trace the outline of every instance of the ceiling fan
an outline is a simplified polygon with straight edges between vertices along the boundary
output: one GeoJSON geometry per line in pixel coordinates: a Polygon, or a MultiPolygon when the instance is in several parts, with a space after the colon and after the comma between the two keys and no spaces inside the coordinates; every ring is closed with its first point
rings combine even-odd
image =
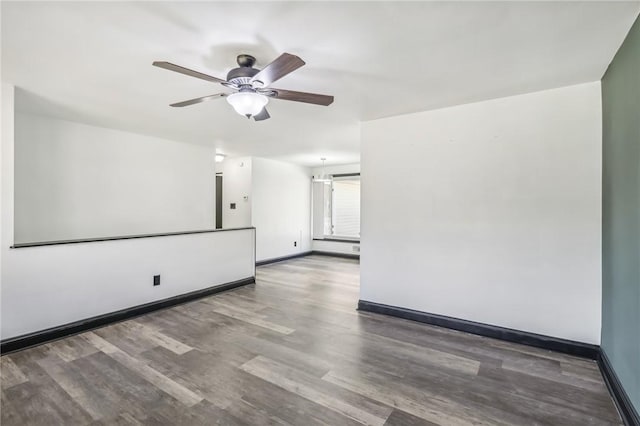
{"type": "Polygon", "coordinates": [[[237,56],[238,67],[229,71],[225,80],[167,62],[161,61],[152,62],[154,66],[220,84],[235,91],[231,93],[219,93],[171,104],[172,107],[183,107],[222,97],[226,97],[229,104],[240,114],[258,121],[270,118],[266,106],[270,98],[327,106],[333,102],[334,96],[324,95],[272,88],[271,84],[290,73],[303,66],[305,62],[297,56],[285,52],[261,70],[252,67],[256,61],[255,57],[247,54],[241,54],[237,56]]]}

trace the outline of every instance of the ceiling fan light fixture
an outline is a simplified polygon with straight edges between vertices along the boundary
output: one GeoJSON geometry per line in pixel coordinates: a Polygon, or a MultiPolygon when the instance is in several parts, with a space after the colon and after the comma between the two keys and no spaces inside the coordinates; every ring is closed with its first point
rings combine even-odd
{"type": "Polygon", "coordinates": [[[266,107],[270,98],[276,98],[280,100],[327,106],[333,103],[333,96],[271,88],[271,84],[303,66],[305,62],[298,56],[283,52],[280,56],[261,69],[253,68],[256,58],[247,54],[239,54],[236,59],[238,67],[232,69],[227,73],[226,80],[191,69],[165,61],[154,61],[152,65],[167,70],[221,85],[237,92],[232,94],[224,93],[219,93],[170,104],[171,107],[184,107],[215,99],[226,98],[228,102],[239,114],[253,119],[257,122],[269,119],[270,115],[266,107]]]}
{"type": "Polygon", "coordinates": [[[313,182],[323,183],[326,185],[330,185],[332,181],[331,177],[326,174],[325,171],[325,162],[326,158],[322,157],[321,159],[322,163],[322,168],[321,173],[320,175],[313,178],[313,182]]]}
{"type": "Polygon", "coordinates": [[[226,97],[228,102],[238,114],[249,117],[259,114],[267,104],[269,100],[267,96],[254,92],[237,92],[226,97]]]}

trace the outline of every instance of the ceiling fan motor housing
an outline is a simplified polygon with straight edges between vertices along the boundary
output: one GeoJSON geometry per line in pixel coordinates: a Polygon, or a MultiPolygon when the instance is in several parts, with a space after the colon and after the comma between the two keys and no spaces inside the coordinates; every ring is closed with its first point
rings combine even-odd
{"type": "Polygon", "coordinates": [[[238,68],[235,68],[229,71],[227,75],[227,82],[235,84],[239,86],[246,85],[251,85],[251,78],[257,74],[261,70],[253,68],[256,60],[252,55],[242,54],[237,57],[238,68]]]}

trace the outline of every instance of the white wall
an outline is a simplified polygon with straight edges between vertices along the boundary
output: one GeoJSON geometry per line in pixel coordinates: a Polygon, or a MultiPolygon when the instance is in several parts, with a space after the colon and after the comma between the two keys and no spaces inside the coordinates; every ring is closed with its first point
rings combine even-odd
{"type": "Polygon", "coordinates": [[[222,224],[223,228],[233,228],[251,226],[252,184],[252,157],[237,157],[235,158],[226,158],[223,163],[219,163],[219,168],[223,173],[223,217],[222,224]],[[233,209],[230,208],[230,203],[235,203],[237,208],[233,209]]]}
{"type": "Polygon", "coordinates": [[[14,127],[14,98],[15,90],[13,85],[2,82],[0,86],[0,330],[2,325],[2,305],[4,304],[3,289],[3,279],[5,272],[5,256],[6,250],[13,242],[13,222],[14,214],[13,201],[14,169],[13,165],[14,127]]]}
{"type": "Polygon", "coordinates": [[[104,128],[17,112],[15,118],[15,242],[29,242],[209,229],[215,228],[214,196],[215,190],[214,149],[104,128]]]}
{"type": "Polygon", "coordinates": [[[4,339],[181,294],[250,277],[254,275],[253,229],[206,233],[25,248],[11,249],[3,246],[1,334],[4,339]],[[153,286],[153,275],[161,274],[161,286],[153,286]]]}
{"type": "Polygon", "coordinates": [[[1,187],[0,236],[0,283],[2,291],[1,310],[1,338],[5,339],[97,315],[252,276],[254,269],[253,229],[173,236],[13,249],[14,201],[14,137],[13,86],[2,83],[1,137],[0,156],[2,163],[0,178],[1,187]],[[152,276],[161,274],[161,286],[152,287],[152,276]]]}
{"type": "Polygon", "coordinates": [[[257,253],[256,257],[258,261],[291,255],[311,250],[311,169],[288,163],[262,158],[252,157],[252,223],[256,228],[257,241],[256,246],[257,253]]]}
{"type": "Polygon", "coordinates": [[[223,174],[223,228],[250,226],[256,227],[256,259],[260,261],[311,251],[311,223],[310,219],[311,203],[311,169],[285,162],[256,157],[226,158],[219,168],[223,174]],[[230,209],[230,203],[236,203],[236,209],[230,209]]]}
{"type": "Polygon", "coordinates": [[[589,343],[599,343],[601,312],[601,116],[600,82],[575,86],[368,122],[362,124],[362,228],[361,299],[589,343]]]}
{"type": "Polygon", "coordinates": [[[312,250],[321,252],[336,253],[356,255],[360,255],[360,242],[333,241],[329,240],[312,240],[312,250]]]}

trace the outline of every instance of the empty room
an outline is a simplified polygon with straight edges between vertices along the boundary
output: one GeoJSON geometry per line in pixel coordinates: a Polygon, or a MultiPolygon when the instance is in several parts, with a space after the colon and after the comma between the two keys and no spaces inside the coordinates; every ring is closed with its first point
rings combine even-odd
{"type": "Polygon", "coordinates": [[[640,425],[640,0],[626,1],[0,1],[0,425],[287,425],[291,426],[640,425]]]}

